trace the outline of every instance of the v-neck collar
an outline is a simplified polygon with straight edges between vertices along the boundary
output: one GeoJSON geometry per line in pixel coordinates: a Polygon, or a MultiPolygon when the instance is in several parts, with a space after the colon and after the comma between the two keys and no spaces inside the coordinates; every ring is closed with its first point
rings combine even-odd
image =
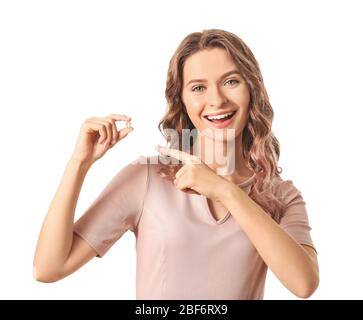
{"type": "MultiPolygon", "coordinates": [[[[213,223],[217,225],[220,225],[224,223],[231,215],[231,213],[227,210],[225,214],[221,219],[217,220],[213,215],[210,210],[209,205],[207,199],[209,198],[205,197],[207,196],[201,195],[203,204],[206,210],[207,214],[212,222],[213,223]]],[[[256,173],[255,173],[250,177],[248,178],[244,181],[238,184],[235,185],[237,185],[241,188],[244,188],[252,184],[256,176],[256,173]]]]}

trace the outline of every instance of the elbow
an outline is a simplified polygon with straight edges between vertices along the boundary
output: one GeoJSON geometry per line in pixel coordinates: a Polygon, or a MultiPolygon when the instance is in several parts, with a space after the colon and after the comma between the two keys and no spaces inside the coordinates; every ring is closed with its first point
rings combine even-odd
{"type": "Polygon", "coordinates": [[[36,281],[44,283],[52,283],[57,281],[61,279],[61,278],[57,273],[53,273],[48,271],[42,271],[37,268],[35,267],[37,266],[33,266],[33,272],[32,270],[33,277],[36,281]]]}
{"type": "Polygon", "coordinates": [[[319,276],[317,276],[312,279],[309,279],[309,281],[305,281],[305,283],[299,286],[298,290],[296,290],[295,295],[300,298],[305,299],[311,297],[318,287],[319,285],[319,276]]]}

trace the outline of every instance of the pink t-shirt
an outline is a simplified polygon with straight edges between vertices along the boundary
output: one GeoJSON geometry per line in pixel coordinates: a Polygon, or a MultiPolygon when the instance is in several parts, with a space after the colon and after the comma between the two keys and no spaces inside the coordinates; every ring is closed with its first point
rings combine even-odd
{"type": "MultiPolygon", "coordinates": [[[[128,229],[136,235],[137,268],[136,273],[136,299],[263,299],[267,267],[246,235],[230,213],[217,222],[211,213],[205,196],[185,193],[175,187],[173,183],[158,176],[159,164],[144,164],[149,158],[141,157],[120,170],[76,223],[74,230],[96,250],[99,257],[103,256],[110,248],[128,229]]],[[[275,178],[277,193],[289,204],[279,225],[299,243],[308,245],[315,248],[310,235],[310,228],[304,201],[299,190],[294,186],[291,180],[284,181],[280,178],[275,178]]],[[[255,174],[238,186],[248,193],[255,178],[255,174]]],[[[157,156],[152,156],[152,163],[157,162],[157,156]]]]}

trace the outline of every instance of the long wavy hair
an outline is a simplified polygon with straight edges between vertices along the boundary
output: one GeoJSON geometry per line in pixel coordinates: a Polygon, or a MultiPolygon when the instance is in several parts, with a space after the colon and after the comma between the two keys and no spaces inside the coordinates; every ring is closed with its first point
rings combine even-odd
{"type": "MultiPolygon", "coordinates": [[[[191,130],[195,128],[188,115],[182,99],[183,77],[183,69],[186,59],[200,50],[219,48],[225,49],[241,73],[249,88],[250,98],[248,119],[242,133],[242,151],[247,167],[255,173],[256,177],[248,195],[256,202],[278,222],[285,209],[285,205],[274,193],[274,186],[272,182],[274,177],[279,177],[282,170],[278,165],[280,150],[279,142],[271,131],[274,113],[269,101],[268,95],[264,85],[262,75],[258,63],[249,47],[237,36],[233,33],[217,29],[209,29],[202,32],[195,32],[188,35],[183,39],[170,60],[167,76],[165,95],[167,100],[167,110],[157,126],[167,141],[171,137],[166,134],[166,129],[170,128],[177,131],[181,140],[183,128],[191,130]]],[[[166,179],[173,180],[177,171],[183,164],[163,165],[158,173],[166,179]]],[[[177,146],[183,146],[180,140],[177,146]]]]}

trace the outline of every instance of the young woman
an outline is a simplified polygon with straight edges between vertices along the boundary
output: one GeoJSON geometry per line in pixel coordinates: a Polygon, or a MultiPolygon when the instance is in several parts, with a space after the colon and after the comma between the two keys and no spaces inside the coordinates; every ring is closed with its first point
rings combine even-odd
{"type": "Polygon", "coordinates": [[[305,203],[300,192],[290,180],[282,180],[277,165],[280,153],[279,144],[271,130],[273,113],[258,64],[250,50],[240,38],[227,31],[214,29],[190,34],[180,44],[170,62],[167,78],[166,94],[168,109],[158,126],[167,139],[165,132],[170,129],[179,133],[171,148],[157,147],[159,154],[148,158],[140,157],[120,170],[78,221],[74,225],[74,214],[79,193],[86,174],[92,165],[133,129],[129,126],[117,132],[115,121],[131,121],[130,117],[122,115],[111,115],[105,118],[90,118],[83,125],[73,154],[68,163],[62,180],[42,226],[34,258],[34,276],[38,281],[51,282],[63,278],[75,271],[95,256],[102,257],[127,230],[135,232],[137,255],[137,299],[263,299],[267,267],[271,269],[284,286],[298,297],[307,298],[316,290],[319,282],[318,265],[315,248],[311,238],[305,203]],[[224,175],[216,174],[221,166],[212,149],[222,151],[233,170],[224,175]],[[180,147],[183,129],[198,130],[189,150],[180,147]],[[177,164],[166,164],[165,159],[178,160],[177,164]]]}

